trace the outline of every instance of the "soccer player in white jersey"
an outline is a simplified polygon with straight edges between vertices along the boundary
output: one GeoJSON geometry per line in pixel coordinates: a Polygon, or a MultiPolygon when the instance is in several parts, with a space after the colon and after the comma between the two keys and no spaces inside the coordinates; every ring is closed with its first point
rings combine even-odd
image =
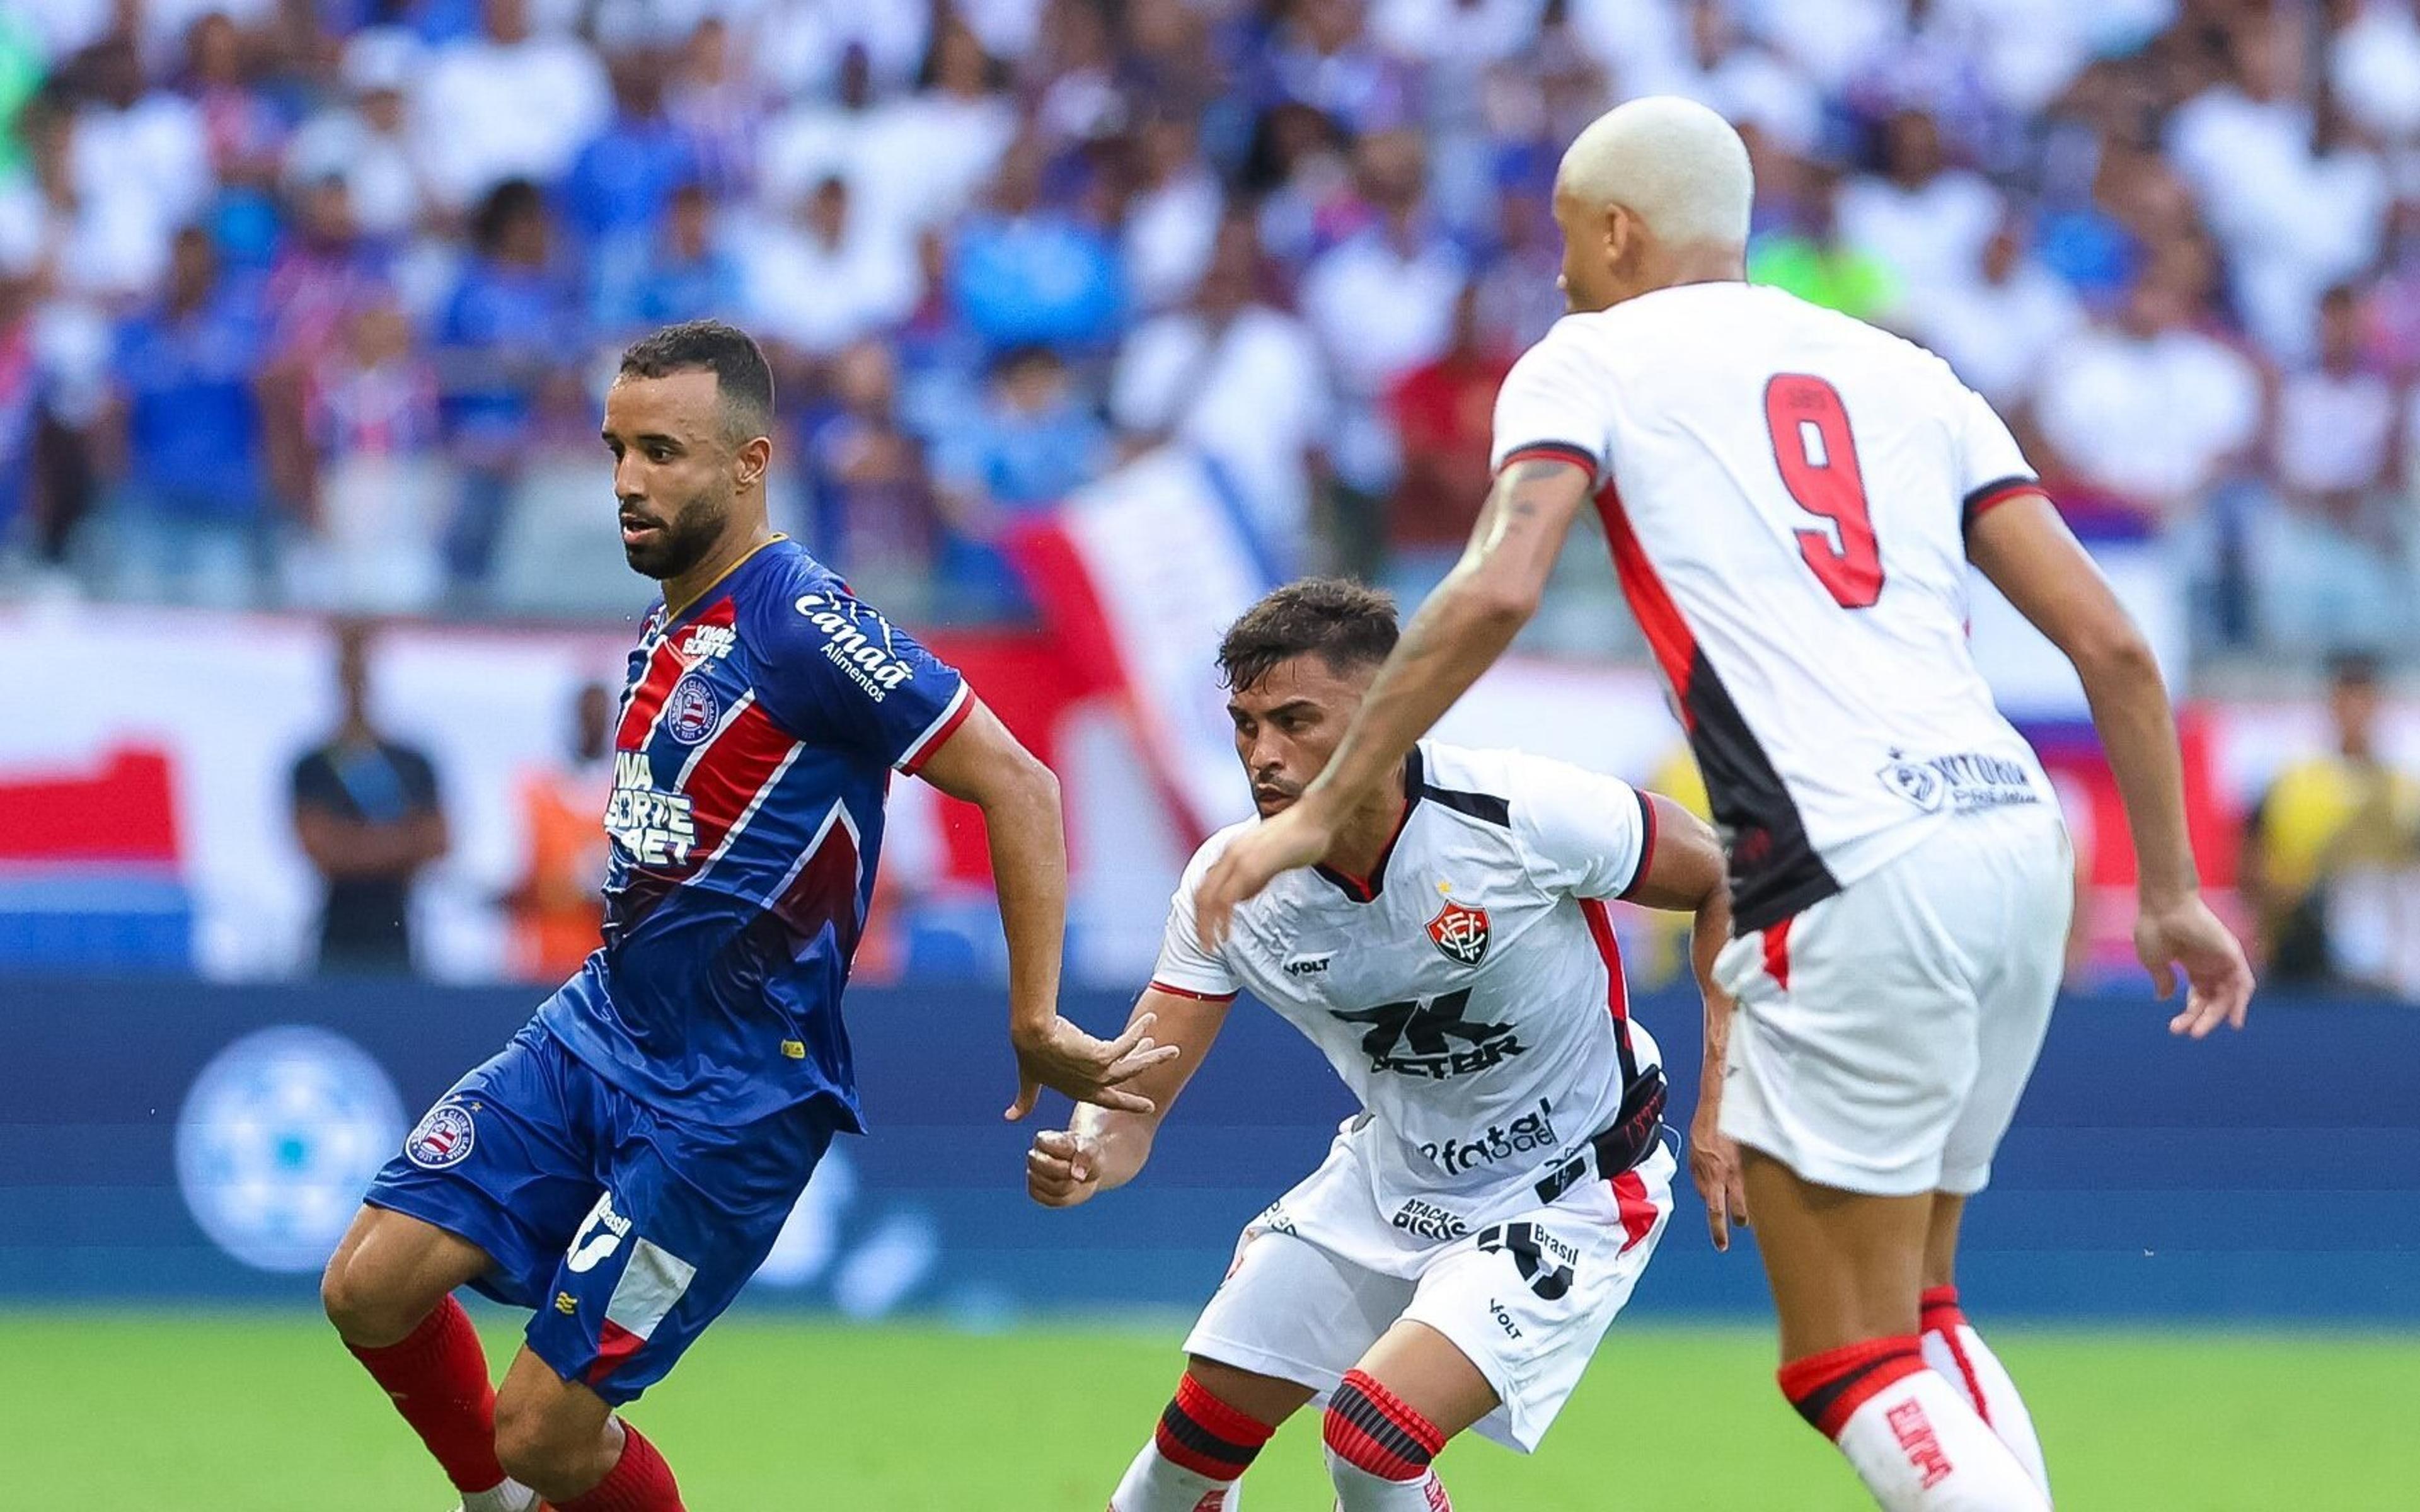
{"type": "Polygon", "coordinates": [[[1494,486],[1462,563],[1413,619],[1326,772],[1292,809],[1232,843],[1196,894],[1206,939],[1225,938],[1236,903],[1324,852],[1417,738],[1495,658],[1531,612],[1573,517],[1595,498],[1627,598],[1673,691],[1728,843],[1736,940],[1722,952],[1708,1035],[1717,1116],[1692,1126],[1707,1146],[1735,1139],[1780,1325],[1783,1391],[1893,1512],[2046,1508],[2049,1480],[2022,1399],[1955,1304],[1953,1263],[1963,1204],[1981,1188],[2045,1034],[2071,917],[2070,846],[2038,761],[1995,709],[1965,642],[1971,562],[2074,664],[2124,798],[2138,862],[2137,951],[2166,997],[2180,968],[2190,990],[2171,1030],[2196,1038],[2243,1020],[2253,982],[2241,948],[2202,903],[2184,821],[2172,710],[2148,646],[2043,493],[2003,423],[1933,355],[1860,322],[1743,281],[1752,179],[1737,133],[1703,106],[1662,97],[1627,102],[1590,125],[1565,154],[1555,187],[1569,314],[1514,366],[1497,402],[1494,486]]]}
{"type": "MultiPolygon", "coordinates": [[[[1130,1084],[1156,1112],[1077,1115],[1067,1130],[1038,1134],[1027,1159],[1030,1193],[1046,1206],[1067,1207],[1132,1180],[1147,1159],[1158,1123],[1212,1043],[1238,990],[1249,991],[1317,1043],[1366,1110],[1343,1125],[1324,1165],[1246,1227],[1231,1272],[1186,1342],[1189,1365],[1156,1428],[1114,1491],[1111,1512],[1234,1512],[1237,1481],[1279,1423],[1322,1398],[1327,1464],[1343,1512],[1433,1512],[1451,1506],[1430,1461],[1466,1427],[1527,1452],[1537,1445],[1644,1269],[1669,1213],[1674,1158],[1659,1137],[1665,1084],[1655,1041],[1631,1019],[1608,901],[1695,911],[1701,981],[1729,930],[1721,853],[1711,830],[1671,801],[1542,757],[1420,743],[1358,802],[1318,859],[1237,912],[1233,933],[1215,949],[1200,945],[1191,893],[1212,861],[1259,820],[1226,828],[1202,845],[1178,887],[1158,967],[1133,1017],[1182,1054],[1130,1084]]],[[[1219,648],[1238,751],[1262,819],[1284,811],[1322,768],[1398,631],[1391,600],[1350,582],[1312,579],[1277,590],[1234,624],[1219,648]]]]}

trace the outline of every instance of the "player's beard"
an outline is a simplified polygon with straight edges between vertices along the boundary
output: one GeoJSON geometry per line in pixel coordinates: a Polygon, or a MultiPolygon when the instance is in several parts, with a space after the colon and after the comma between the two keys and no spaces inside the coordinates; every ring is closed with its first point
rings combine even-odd
{"type": "Polygon", "coordinates": [[[669,519],[645,519],[659,528],[653,539],[625,545],[626,559],[632,569],[659,582],[676,578],[703,562],[725,530],[729,517],[729,501],[702,495],[673,514],[669,519]]]}

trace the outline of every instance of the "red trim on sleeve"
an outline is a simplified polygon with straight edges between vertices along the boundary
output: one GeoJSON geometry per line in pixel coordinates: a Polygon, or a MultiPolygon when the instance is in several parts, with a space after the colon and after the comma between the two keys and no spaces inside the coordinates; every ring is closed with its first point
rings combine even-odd
{"type": "Polygon", "coordinates": [[[1544,460],[1567,462],[1583,470],[1593,481],[1598,471],[1597,458],[1587,449],[1575,443],[1557,441],[1540,441],[1522,445],[1508,453],[1497,471],[1526,460],[1544,460]]]}
{"type": "Polygon", "coordinates": [[[1172,985],[1155,979],[1149,982],[1147,990],[1203,1002],[1231,1002],[1237,995],[1233,992],[1222,994],[1209,994],[1172,985]]]}
{"type": "Polygon", "coordinates": [[[1657,843],[1659,825],[1652,795],[1643,790],[1633,789],[1641,808],[1643,828],[1639,858],[1636,866],[1633,877],[1617,897],[1617,901],[1630,901],[1646,881],[1657,843]]]}
{"type": "Polygon", "coordinates": [[[1969,530],[1986,512],[2028,494],[2040,494],[2044,492],[2039,480],[2031,478],[2011,478],[1984,486],[1965,499],[1962,514],[1963,527],[1969,530]]]}
{"type": "Polygon", "coordinates": [[[962,683],[954,708],[934,728],[928,731],[901,761],[899,768],[905,775],[915,776],[929,758],[942,747],[970,715],[976,702],[970,687],[962,683]]]}

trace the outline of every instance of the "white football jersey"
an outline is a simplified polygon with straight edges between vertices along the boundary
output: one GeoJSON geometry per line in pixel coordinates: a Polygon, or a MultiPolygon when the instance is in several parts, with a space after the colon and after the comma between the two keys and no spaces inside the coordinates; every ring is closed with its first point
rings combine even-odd
{"type": "Polygon", "coordinates": [[[1215,834],[1189,863],[1175,897],[1153,987],[1183,995],[1223,999],[1244,989],[1285,1017],[1320,1048],[1370,1115],[1358,1136],[1381,1209],[1411,1231],[1443,1212],[1481,1212],[1494,1196],[1525,1190],[1615,1122],[1628,1084],[1661,1060],[1652,1037],[1629,1020],[1626,986],[1606,900],[1621,899],[1645,872],[1653,845],[1653,814],[1644,795],[1621,781],[1541,757],[1422,742],[1407,759],[1405,816],[1371,878],[1356,879],[1320,868],[1287,872],[1236,909],[1228,939],[1215,954],[1199,946],[1193,897],[1202,875],[1250,820],[1215,834]]]}
{"type": "Polygon", "coordinates": [[[1495,419],[1495,465],[1536,455],[1566,457],[1590,469],[1622,589],[1672,689],[1730,852],[1736,928],[1759,931],[1870,872],[1959,813],[2050,800],[2050,788],[2031,749],[1999,713],[1970,655],[1966,527],[1978,513],[2034,486],[2034,475],[2004,424],[1939,358],[1904,340],[1775,288],[1713,282],[1668,288],[1559,321],[1514,367],[1500,390],[1495,419]]]}

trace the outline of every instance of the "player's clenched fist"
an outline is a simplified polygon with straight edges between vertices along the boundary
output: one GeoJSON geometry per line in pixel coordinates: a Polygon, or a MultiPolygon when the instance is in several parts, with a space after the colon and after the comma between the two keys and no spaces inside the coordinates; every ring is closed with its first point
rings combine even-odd
{"type": "Polygon", "coordinates": [[[1036,1134],[1025,1162],[1029,1196],[1047,1208],[1065,1208],[1078,1205],[1093,1197],[1100,1188],[1100,1163],[1097,1140],[1092,1135],[1070,1131],[1044,1131],[1036,1134]]]}

